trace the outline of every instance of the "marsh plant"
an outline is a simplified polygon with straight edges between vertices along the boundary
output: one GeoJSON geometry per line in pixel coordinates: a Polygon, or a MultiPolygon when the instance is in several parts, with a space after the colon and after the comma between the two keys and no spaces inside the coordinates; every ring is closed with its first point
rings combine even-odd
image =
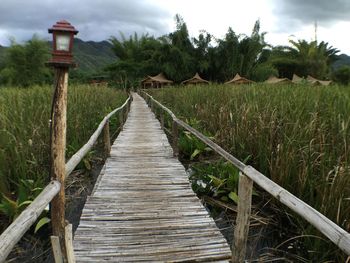
{"type": "MultiPolygon", "coordinates": [[[[178,116],[184,120],[196,120],[196,128],[204,133],[212,135],[215,141],[233,155],[243,160],[249,156],[248,164],[253,166],[277,183],[325,215],[346,230],[350,231],[350,94],[350,88],[337,86],[323,87],[314,87],[303,85],[273,85],[258,84],[245,86],[218,85],[183,87],[175,87],[150,91],[154,97],[170,108],[178,116]]],[[[298,216],[294,215],[292,220],[294,224],[298,226],[298,233],[302,238],[309,257],[320,262],[328,260],[344,261],[345,255],[339,251],[336,247],[309,224],[298,216]],[[312,238],[317,235],[322,238],[312,238]]]]}
{"type": "MultiPolygon", "coordinates": [[[[51,87],[11,88],[0,88],[0,206],[3,221],[11,222],[38,194],[49,180],[49,144],[50,114],[53,91],[51,87]]],[[[102,87],[80,86],[71,85],[68,90],[67,137],[66,159],[76,152],[89,138],[105,115],[113,109],[121,105],[128,98],[126,93],[102,87]]],[[[82,163],[88,166],[88,158],[82,163]]],[[[112,128],[117,126],[114,118],[112,128]]]]}

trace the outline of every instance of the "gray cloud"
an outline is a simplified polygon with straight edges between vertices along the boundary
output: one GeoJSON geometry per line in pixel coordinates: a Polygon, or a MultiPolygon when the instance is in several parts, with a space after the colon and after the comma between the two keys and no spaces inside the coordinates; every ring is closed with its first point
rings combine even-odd
{"type": "Polygon", "coordinates": [[[274,12],[278,17],[280,22],[277,27],[277,31],[288,32],[301,26],[307,24],[311,24],[316,21],[322,26],[327,26],[336,22],[343,21],[350,21],[350,0],[282,0],[284,1],[273,0],[274,4],[274,12]]]}
{"type": "Polygon", "coordinates": [[[12,36],[19,41],[25,40],[29,38],[35,33],[42,37],[48,37],[47,28],[51,27],[57,20],[66,19],[80,31],[77,37],[87,40],[103,40],[108,38],[112,35],[119,36],[119,31],[123,32],[127,36],[137,31],[139,34],[147,32],[153,35],[161,35],[169,31],[167,21],[172,18],[169,12],[151,4],[146,0],[62,0],[58,1],[54,0],[1,0],[0,11],[0,43],[10,36],[12,36]]]}

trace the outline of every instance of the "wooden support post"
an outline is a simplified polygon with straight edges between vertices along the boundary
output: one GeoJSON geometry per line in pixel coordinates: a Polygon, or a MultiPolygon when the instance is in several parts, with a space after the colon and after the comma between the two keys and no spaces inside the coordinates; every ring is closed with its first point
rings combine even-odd
{"type": "Polygon", "coordinates": [[[120,129],[122,132],[123,128],[124,122],[124,117],[123,110],[122,108],[119,112],[119,117],[120,129]]]}
{"type": "Polygon", "coordinates": [[[178,126],[176,122],[174,121],[173,120],[172,129],[172,133],[173,141],[172,139],[173,153],[174,157],[177,157],[179,153],[178,144],[178,126]]]}
{"type": "Polygon", "coordinates": [[[60,191],[52,201],[51,204],[51,218],[53,233],[53,235],[58,237],[61,245],[62,245],[62,252],[65,259],[66,252],[64,244],[65,236],[65,182],[65,160],[66,138],[66,123],[67,101],[68,73],[68,67],[55,67],[55,77],[54,88],[55,88],[52,108],[51,125],[51,157],[50,155],[51,163],[51,176],[52,180],[57,180],[61,185],[60,191]]]}
{"type": "Polygon", "coordinates": [[[164,130],[164,114],[161,110],[160,117],[161,129],[164,130]]]}
{"type": "Polygon", "coordinates": [[[59,240],[60,239],[56,236],[51,236],[50,239],[51,237],[52,251],[53,249],[54,262],[57,263],[63,263],[63,260],[61,248],[59,240]]]}
{"type": "Polygon", "coordinates": [[[103,140],[105,156],[108,157],[110,156],[111,145],[110,138],[109,124],[109,120],[108,119],[104,126],[103,131],[103,140]]]}
{"type": "Polygon", "coordinates": [[[67,252],[67,262],[70,263],[74,263],[76,262],[74,253],[73,244],[72,226],[72,224],[67,224],[65,228],[65,244],[67,252]]]}
{"type": "Polygon", "coordinates": [[[249,222],[251,211],[251,205],[253,185],[253,181],[244,174],[240,173],[238,194],[239,198],[238,203],[238,210],[236,222],[236,226],[234,232],[234,241],[232,251],[232,263],[239,263],[244,262],[245,258],[246,250],[246,246],[248,237],[249,229],[249,222]]]}

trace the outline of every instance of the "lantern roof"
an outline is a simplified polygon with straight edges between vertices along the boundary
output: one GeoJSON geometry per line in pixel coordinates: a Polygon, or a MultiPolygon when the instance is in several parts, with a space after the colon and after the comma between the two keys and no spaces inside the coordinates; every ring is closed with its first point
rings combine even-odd
{"type": "Polygon", "coordinates": [[[53,33],[53,31],[68,32],[74,32],[72,33],[77,34],[78,32],[68,21],[64,20],[59,20],[61,21],[56,22],[56,24],[51,27],[53,28],[49,28],[48,31],[49,33],[53,33]]]}

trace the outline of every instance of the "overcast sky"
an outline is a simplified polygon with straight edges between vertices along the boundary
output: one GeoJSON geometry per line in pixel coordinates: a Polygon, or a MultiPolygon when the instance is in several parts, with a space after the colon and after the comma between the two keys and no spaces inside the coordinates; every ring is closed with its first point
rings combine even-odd
{"type": "Polygon", "coordinates": [[[42,38],[50,39],[46,29],[50,27],[58,20],[65,19],[72,23],[80,31],[78,37],[85,40],[93,40],[98,41],[108,39],[111,35],[119,37],[119,31],[127,35],[137,32],[141,34],[147,32],[152,35],[158,36],[174,31],[174,16],[178,13],[183,17],[188,27],[191,36],[197,36],[200,30],[205,30],[219,38],[223,37],[230,25],[237,34],[250,34],[255,21],[260,18],[261,24],[261,30],[267,32],[266,39],[268,43],[275,45],[288,43],[288,39],[299,39],[314,40],[315,34],[314,25],[316,20],[318,25],[317,36],[319,41],[323,40],[350,56],[350,41],[348,36],[350,27],[350,0],[211,0],[76,0],[0,0],[0,45],[8,45],[11,37],[15,38],[17,42],[29,39],[35,32],[42,38]]]}

